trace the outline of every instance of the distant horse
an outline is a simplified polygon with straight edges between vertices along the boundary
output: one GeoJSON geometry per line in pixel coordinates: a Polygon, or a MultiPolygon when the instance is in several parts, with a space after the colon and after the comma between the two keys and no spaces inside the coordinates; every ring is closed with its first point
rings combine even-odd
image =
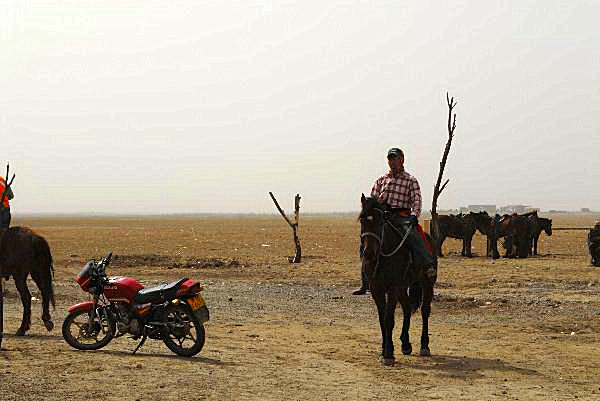
{"type": "Polygon", "coordinates": [[[497,214],[493,217],[489,216],[486,211],[475,213],[471,211],[470,215],[474,220],[478,231],[482,234],[486,236],[487,240],[486,249],[486,256],[491,256],[495,259],[500,257],[497,247],[497,240],[504,237],[506,235],[506,231],[508,224],[502,224],[503,218],[497,214]]]}
{"type": "Polygon", "coordinates": [[[518,257],[523,258],[527,257],[529,242],[529,232],[527,219],[530,213],[522,215],[514,214],[510,215],[506,214],[502,216],[497,215],[493,218],[489,216],[485,211],[478,213],[471,213],[476,222],[477,229],[483,234],[487,236],[487,245],[486,256],[491,256],[495,259],[500,257],[497,246],[497,241],[502,238],[506,238],[504,245],[506,249],[505,257],[518,257]]]}
{"type": "Polygon", "coordinates": [[[29,273],[41,292],[43,312],[42,319],[47,330],[51,331],[54,327],[49,310],[49,304],[55,305],[53,285],[53,267],[52,258],[49,246],[45,239],[28,228],[22,227],[13,227],[0,230],[0,277],[7,279],[13,277],[23,305],[23,316],[21,325],[15,334],[22,337],[31,327],[31,294],[27,286],[26,281],[29,273]]]}
{"type": "Polygon", "coordinates": [[[538,255],[538,244],[539,236],[543,230],[548,236],[552,236],[552,220],[547,218],[539,217],[538,218],[537,213],[528,217],[529,230],[530,240],[529,251],[529,255],[538,255]]]}
{"type": "Polygon", "coordinates": [[[591,262],[593,266],[600,267],[600,221],[589,231],[588,236],[587,243],[591,258],[591,262]]]}
{"type": "Polygon", "coordinates": [[[461,255],[463,256],[472,257],[471,246],[472,242],[472,238],[476,231],[476,225],[474,219],[470,214],[464,215],[438,215],[438,225],[440,236],[438,246],[438,256],[443,257],[442,248],[443,243],[447,237],[462,240],[462,248],[461,255]]]}
{"type": "Polygon", "coordinates": [[[507,251],[505,257],[514,258],[525,258],[528,256],[530,244],[530,234],[528,220],[529,216],[523,215],[513,214],[506,219],[507,223],[505,247],[507,251]]]}
{"type": "Polygon", "coordinates": [[[428,326],[428,321],[431,310],[431,302],[433,298],[433,289],[436,279],[435,273],[429,276],[420,269],[414,269],[410,250],[404,244],[407,234],[406,229],[417,229],[413,227],[408,227],[398,222],[398,218],[388,213],[385,207],[372,198],[366,198],[362,194],[361,201],[362,207],[359,219],[361,226],[361,239],[363,243],[363,264],[369,283],[372,297],[377,307],[382,338],[382,350],[381,355],[383,364],[392,364],[394,360],[394,348],[392,336],[395,323],[395,311],[397,303],[400,302],[403,312],[403,324],[400,338],[404,355],[412,354],[412,346],[409,339],[409,332],[411,315],[421,306],[422,326],[420,356],[430,356],[428,326]]]}

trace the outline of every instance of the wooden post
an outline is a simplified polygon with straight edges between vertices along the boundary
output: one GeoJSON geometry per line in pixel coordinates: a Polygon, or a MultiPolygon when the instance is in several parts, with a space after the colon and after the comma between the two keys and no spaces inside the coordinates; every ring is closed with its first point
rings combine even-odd
{"type": "Polygon", "coordinates": [[[456,105],[454,98],[450,98],[448,94],[446,94],[448,109],[449,107],[447,124],[448,138],[440,165],[439,173],[434,190],[431,213],[432,217],[431,222],[431,236],[434,242],[435,248],[439,251],[439,230],[437,208],[437,201],[439,196],[445,188],[449,181],[448,178],[440,188],[440,186],[451,145],[456,125],[456,114],[453,115],[453,110],[456,105]]]}
{"type": "Polygon", "coordinates": [[[293,230],[293,236],[295,247],[295,257],[288,259],[292,263],[301,263],[301,247],[299,238],[297,234],[297,230],[299,221],[299,217],[300,201],[301,198],[299,194],[296,194],[295,199],[295,219],[294,223],[291,222],[279,205],[277,201],[272,192],[268,192],[278,210],[284,219],[293,230]]]}
{"type": "Polygon", "coordinates": [[[423,219],[422,226],[424,232],[431,235],[431,229],[430,231],[431,223],[431,219],[423,219]]]}

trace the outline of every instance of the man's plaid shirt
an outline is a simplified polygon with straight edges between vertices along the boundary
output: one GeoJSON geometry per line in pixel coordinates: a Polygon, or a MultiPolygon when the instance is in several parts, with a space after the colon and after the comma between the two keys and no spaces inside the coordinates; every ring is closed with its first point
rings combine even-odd
{"type": "Polygon", "coordinates": [[[376,180],[371,192],[371,197],[375,198],[381,203],[385,203],[394,208],[403,208],[410,209],[412,213],[418,217],[420,216],[422,207],[422,200],[418,180],[406,172],[402,172],[398,178],[394,178],[391,171],[376,180]]]}

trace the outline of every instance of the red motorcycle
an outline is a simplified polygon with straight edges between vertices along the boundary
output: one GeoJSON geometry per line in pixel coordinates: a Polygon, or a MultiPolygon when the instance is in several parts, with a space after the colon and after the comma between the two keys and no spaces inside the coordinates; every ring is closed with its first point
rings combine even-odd
{"type": "Polygon", "coordinates": [[[99,262],[91,259],[75,279],[81,288],[92,295],[93,300],[77,304],[69,308],[68,313],[62,327],[63,337],[70,346],[82,350],[97,350],[107,345],[113,338],[128,334],[135,340],[142,339],[133,352],[134,354],[145,342],[147,338],[162,340],[170,350],[179,355],[190,357],[201,351],[205,342],[205,330],[203,324],[209,320],[209,312],[204,300],[200,293],[203,289],[199,282],[185,278],[172,283],[146,288],[134,279],[126,277],[107,277],[106,270],[113,253],[109,254],[99,262]]]}

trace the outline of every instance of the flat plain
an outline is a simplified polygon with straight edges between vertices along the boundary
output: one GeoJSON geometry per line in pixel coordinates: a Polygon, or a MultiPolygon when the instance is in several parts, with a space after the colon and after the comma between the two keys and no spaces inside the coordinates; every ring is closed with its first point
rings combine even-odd
{"type": "MultiPolygon", "coordinates": [[[[398,347],[395,366],[382,366],[379,361],[380,333],[375,306],[369,296],[350,295],[359,284],[359,227],[355,216],[316,216],[301,218],[299,231],[303,252],[302,264],[288,263],[293,252],[292,233],[280,216],[250,218],[218,217],[89,217],[14,218],[13,225],[30,226],[48,240],[54,257],[57,308],[51,312],[57,328],[47,333],[41,321],[41,303],[34,299],[31,329],[26,337],[14,337],[23,312],[12,281],[8,281],[5,302],[5,336],[0,353],[0,400],[174,400],[219,399],[272,400],[410,399],[419,400],[599,400],[600,392],[600,269],[591,266],[585,242],[587,231],[555,230],[551,237],[541,234],[540,255],[525,259],[486,259],[483,235],[475,234],[472,258],[460,257],[460,242],[448,238],[443,248],[447,256],[441,259],[430,325],[432,357],[403,356],[398,349],[402,311],[398,310],[394,337],[398,347]],[[70,305],[88,299],[73,280],[87,260],[101,257],[112,249],[116,257],[108,273],[133,277],[148,286],[187,277],[200,280],[206,287],[204,295],[211,312],[205,348],[194,358],[181,358],[171,353],[161,341],[149,340],[135,356],[131,354],[137,343],[123,336],[97,352],[72,350],[61,337],[60,327],[70,305]]],[[[598,216],[590,214],[560,214],[552,216],[554,227],[591,227],[598,216]]],[[[418,312],[412,318],[411,341],[417,351],[422,321],[418,312]]],[[[41,298],[31,279],[28,285],[35,299],[41,298]]]]}

